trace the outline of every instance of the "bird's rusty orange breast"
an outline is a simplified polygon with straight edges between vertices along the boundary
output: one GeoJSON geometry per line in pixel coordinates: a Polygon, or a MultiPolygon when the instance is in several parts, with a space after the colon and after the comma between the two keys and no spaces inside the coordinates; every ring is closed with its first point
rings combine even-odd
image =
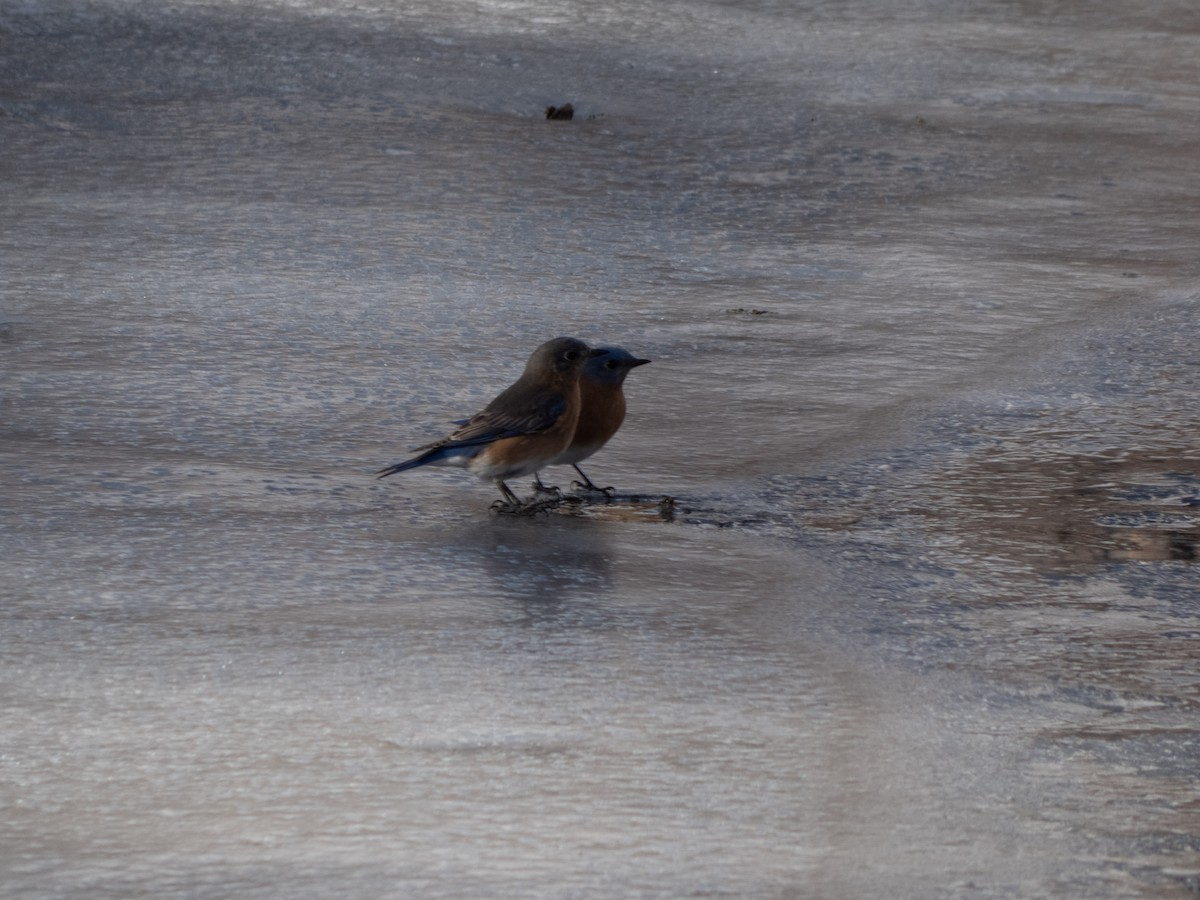
{"type": "Polygon", "coordinates": [[[581,402],[581,413],[570,445],[588,447],[605,443],[620,427],[626,414],[626,404],[621,386],[582,380],[580,384],[581,402]]]}

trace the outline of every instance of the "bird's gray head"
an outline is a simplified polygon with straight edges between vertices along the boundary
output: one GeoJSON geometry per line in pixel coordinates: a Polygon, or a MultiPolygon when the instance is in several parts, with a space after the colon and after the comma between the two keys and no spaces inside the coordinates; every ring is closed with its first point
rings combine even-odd
{"type": "Polygon", "coordinates": [[[526,371],[566,374],[574,372],[578,374],[593,352],[583,341],[568,337],[559,337],[544,343],[537,348],[530,357],[526,367],[526,371]]]}
{"type": "Polygon", "coordinates": [[[637,358],[622,347],[600,347],[594,349],[584,368],[583,377],[596,382],[621,385],[632,368],[649,363],[650,360],[637,358]]]}

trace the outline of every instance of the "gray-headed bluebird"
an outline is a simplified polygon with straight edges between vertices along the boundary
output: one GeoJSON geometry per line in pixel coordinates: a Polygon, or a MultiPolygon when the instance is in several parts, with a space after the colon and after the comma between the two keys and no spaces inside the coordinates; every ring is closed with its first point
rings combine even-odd
{"type": "Polygon", "coordinates": [[[555,458],[551,464],[571,464],[583,480],[583,487],[593,491],[602,492],[580,468],[577,464],[600,450],[622,425],[627,410],[622,385],[630,370],[635,367],[649,363],[651,360],[637,358],[621,347],[602,347],[594,349],[580,376],[581,409],[572,440],[566,449],[555,458]]]}
{"type": "Polygon", "coordinates": [[[559,337],[541,345],[532,353],[520,378],[447,437],[423,448],[417,456],[380,470],[377,474],[380,478],[420,466],[431,465],[462,467],[482,478],[494,481],[509,502],[518,507],[520,502],[504,481],[527,475],[552,462],[568,447],[575,432],[580,410],[580,373],[593,351],[583,342],[573,338],[559,337]]]}

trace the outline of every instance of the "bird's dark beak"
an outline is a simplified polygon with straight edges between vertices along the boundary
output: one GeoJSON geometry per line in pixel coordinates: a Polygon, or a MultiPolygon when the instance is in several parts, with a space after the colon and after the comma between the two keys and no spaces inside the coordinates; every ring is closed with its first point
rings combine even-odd
{"type": "Polygon", "coordinates": [[[650,363],[652,361],[648,359],[635,359],[629,362],[629,367],[631,368],[650,363]]]}

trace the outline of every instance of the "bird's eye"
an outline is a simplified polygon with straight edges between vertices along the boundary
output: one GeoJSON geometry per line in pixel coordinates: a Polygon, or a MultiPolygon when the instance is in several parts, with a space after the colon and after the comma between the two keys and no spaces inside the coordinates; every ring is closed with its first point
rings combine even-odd
{"type": "Polygon", "coordinates": [[[611,370],[618,368],[618,363],[614,360],[609,360],[605,362],[605,368],[611,370]]]}
{"type": "Polygon", "coordinates": [[[576,361],[579,357],[579,352],[574,350],[570,350],[565,352],[564,357],[567,361],[576,361]]]}

